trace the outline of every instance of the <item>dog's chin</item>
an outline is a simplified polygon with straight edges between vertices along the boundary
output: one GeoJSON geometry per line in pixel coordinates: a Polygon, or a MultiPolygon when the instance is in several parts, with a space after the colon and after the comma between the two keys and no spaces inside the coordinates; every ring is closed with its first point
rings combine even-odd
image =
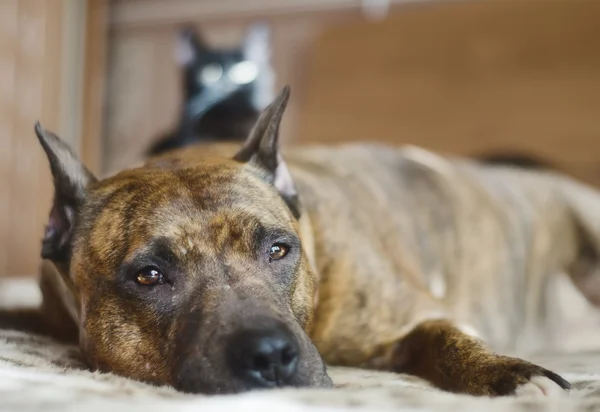
{"type": "Polygon", "coordinates": [[[217,382],[200,385],[195,384],[189,385],[184,382],[176,384],[175,389],[181,392],[191,394],[217,395],[236,394],[258,391],[268,391],[278,389],[294,388],[298,389],[307,388],[331,388],[333,385],[329,376],[325,375],[316,382],[292,384],[283,386],[269,387],[265,387],[240,381],[236,382],[231,381],[218,383],[217,382]]]}
{"type": "Polygon", "coordinates": [[[260,391],[277,389],[296,388],[330,388],[334,385],[324,366],[319,366],[311,370],[301,370],[293,381],[285,385],[269,387],[262,386],[250,381],[231,376],[226,377],[206,376],[198,375],[193,379],[189,378],[190,374],[181,374],[182,378],[177,381],[174,386],[177,391],[192,394],[217,395],[222,394],[236,394],[254,391],[260,391]]]}

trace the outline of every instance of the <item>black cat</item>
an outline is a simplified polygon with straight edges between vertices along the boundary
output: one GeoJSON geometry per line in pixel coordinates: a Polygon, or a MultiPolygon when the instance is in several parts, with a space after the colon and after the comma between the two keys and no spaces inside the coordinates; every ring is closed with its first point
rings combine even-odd
{"type": "Polygon", "coordinates": [[[177,42],[177,58],[183,72],[183,80],[184,102],[177,127],[171,132],[159,139],[149,150],[148,155],[156,155],[177,148],[208,141],[243,140],[249,133],[261,110],[272,100],[274,75],[270,62],[270,29],[265,23],[258,23],[250,26],[243,42],[237,49],[214,49],[207,46],[191,28],[185,28],[180,31],[177,42]]]}

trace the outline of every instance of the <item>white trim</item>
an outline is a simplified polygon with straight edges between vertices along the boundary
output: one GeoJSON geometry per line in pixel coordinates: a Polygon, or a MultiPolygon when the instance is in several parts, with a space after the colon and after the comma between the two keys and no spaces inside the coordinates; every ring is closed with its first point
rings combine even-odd
{"type": "MultiPolygon", "coordinates": [[[[126,26],[131,26],[165,24],[171,24],[185,22],[200,22],[218,19],[251,17],[256,18],[262,18],[270,16],[302,13],[321,12],[338,12],[344,10],[353,10],[362,11],[364,0],[228,0],[168,0],[139,0],[134,2],[126,1],[117,1],[113,3],[111,14],[111,28],[119,28],[126,26]]],[[[391,5],[429,2],[443,0],[390,0],[391,5]]]]}
{"type": "Polygon", "coordinates": [[[60,113],[59,133],[62,139],[70,145],[77,154],[80,150],[83,113],[83,104],[85,52],[86,18],[87,0],[65,0],[63,8],[61,51],[61,59],[62,63],[61,70],[60,113]]]}

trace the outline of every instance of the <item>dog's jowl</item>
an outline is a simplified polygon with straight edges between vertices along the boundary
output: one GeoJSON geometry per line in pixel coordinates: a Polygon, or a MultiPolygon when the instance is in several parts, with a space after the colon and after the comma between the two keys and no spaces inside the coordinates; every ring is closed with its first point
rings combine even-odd
{"type": "Polygon", "coordinates": [[[495,352],[514,349],[529,334],[549,346],[546,330],[554,324],[546,312],[544,288],[550,277],[567,272],[590,300],[596,303],[600,194],[563,176],[547,172],[487,166],[465,160],[444,158],[419,149],[359,145],[289,149],[284,156],[279,150],[278,129],[290,93],[287,87],[261,115],[243,146],[213,144],[174,152],[150,160],[143,166],[99,181],[83,166],[61,140],[38,125],[35,129],[49,160],[56,192],[43,243],[44,308],[53,308],[46,327],[36,329],[62,337],[76,335],[89,367],[191,392],[226,393],[273,387],[331,386],[324,363],[403,372],[419,376],[445,390],[476,395],[509,395],[523,392],[556,393],[571,386],[563,378],[543,367],[495,352]]]}

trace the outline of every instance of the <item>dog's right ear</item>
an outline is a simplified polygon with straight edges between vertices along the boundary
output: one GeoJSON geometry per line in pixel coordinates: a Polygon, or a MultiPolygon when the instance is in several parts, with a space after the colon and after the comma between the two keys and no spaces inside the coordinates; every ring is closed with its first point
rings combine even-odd
{"type": "Polygon", "coordinates": [[[176,59],[179,66],[188,67],[192,65],[198,58],[198,57],[206,48],[200,36],[190,27],[185,27],[179,31],[177,39],[176,50],[176,59]]]}
{"type": "Polygon", "coordinates": [[[56,263],[67,263],[70,258],[72,233],[76,215],[85,200],[88,186],[97,180],[77,158],[67,144],[51,132],[45,130],[40,123],[36,121],[35,132],[47,156],[52,174],[55,190],[53,203],[45,233],[42,245],[42,258],[51,260],[56,263]]]}
{"type": "Polygon", "coordinates": [[[243,145],[234,157],[235,161],[252,164],[263,171],[267,179],[277,190],[296,218],[300,218],[300,206],[297,191],[286,163],[280,151],[279,144],[279,132],[280,124],[290,96],[290,86],[286,86],[268,107],[264,109],[243,145]]]}

